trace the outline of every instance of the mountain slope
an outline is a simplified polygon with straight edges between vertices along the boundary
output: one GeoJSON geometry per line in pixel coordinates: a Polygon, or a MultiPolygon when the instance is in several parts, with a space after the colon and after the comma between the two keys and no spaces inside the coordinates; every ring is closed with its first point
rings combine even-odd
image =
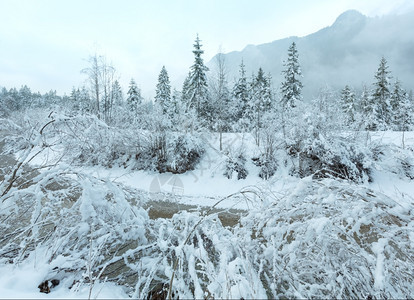
{"type": "MultiPolygon", "coordinates": [[[[350,10],[340,15],[332,25],[307,36],[303,37],[291,37],[256,46],[249,45],[241,51],[232,52],[225,55],[226,63],[228,67],[230,79],[237,78],[239,66],[242,58],[249,74],[256,72],[259,67],[263,68],[266,73],[270,71],[277,89],[282,79],[281,72],[283,68],[283,62],[287,56],[287,49],[293,41],[297,43],[300,62],[302,67],[304,88],[303,92],[305,97],[314,97],[320,88],[326,85],[339,89],[348,84],[359,90],[363,83],[370,85],[373,81],[373,76],[383,55],[387,58],[393,78],[397,77],[403,82],[403,86],[408,89],[414,89],[414,83],[414,35],[411,30],[414,26],[414,12],[403,15],[390,15],[379,18],[369,18],[354,10],[350,10]]],[[[209,63],[210,68],[214,68],[214,57],[209,63]]]]}

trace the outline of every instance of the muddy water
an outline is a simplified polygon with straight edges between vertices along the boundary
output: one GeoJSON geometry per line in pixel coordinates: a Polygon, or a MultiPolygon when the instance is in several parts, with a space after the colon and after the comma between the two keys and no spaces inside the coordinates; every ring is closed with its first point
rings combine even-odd
{"type": "MultiPolygon", "coordinates": [[[[172,218],[173,215],[181,211],[194,211],[198,209],[198,207],[191,205],[177,203],[173,203],[164,201],[149,201],[144,204],[144,208],[149,208],[149,216],[151,219],[164,218],[172,218]]],[[[218,213],[218,216],[223,226],[229,226],[233,227],[237,224],[242,214],[246,213],[245,211],[241,210],[232,209],[224,211],[221,209],[213,209],[208,213],[218,213]]],[[[200,207],[201,211],[208,211],[211,209],[208,207],[200,207]]]]}

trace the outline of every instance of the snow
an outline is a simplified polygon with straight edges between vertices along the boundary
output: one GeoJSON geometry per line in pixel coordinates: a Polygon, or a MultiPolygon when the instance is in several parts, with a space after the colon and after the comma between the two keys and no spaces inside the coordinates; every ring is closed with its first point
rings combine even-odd
{"type": "Polygon", "coordinates": [[[380,238],[377,243],[373,243],[372,248],[377,257],[376,260],[376,265],[374,274],[375,286],[379,290],[384,288],[384,276],[385,278],[384,269],[384,248],[388,241],[386,238],[380,238]]]}
{"type": "MultiPolygon", "coordinates": [[[[49,268],[48,264],[41,260],[41,256],[35,257],[33,255],[23,263],[18,265],[2,265],[0,268],[0,298],[5,299],[89,299],[90,286],[83,286],[78,290],[73,288],[69,289],[73,284],[75,278],[65,277],[60,279],[60,284],[51,289],[51,293],[47,294],[39,292],[38,284],[46,280],[56,279],[54,278],[49,278],[49,268]]],[[[96,282],[92,288],[91,299],[115,299],[128,298],[127,294],[122,286],[116,285],[110,282],[96,282]]]]}
{"type": "MultiPolygon", "coordinates": [[[[36,179],[39,186],[33,185],[21,191],[13,190],[15,199],[32,204],[30,197],[35,201],[28,213],[28,223],[21,222],[28,236],[17,235],[14,240],[18,257],[13,257],[13,265],[5,257],[0,259],[0,296],[10,298],[108,298],[147,297],[152,281],[167,282],[174,273],[174,286],[181,298],[210,296],[216,298],[268,298],[270,293],[276,297],[324,298],[329,296],[344,297],[365,297],[370,294],[378,298],[386,296],[405,298],[413,283],[405,275],[413,266],[408,257],[412,256],[414,241],[412,216],[414,188],[411,180],[403,174],[397,164],[405,152],[392,146],[402,146],[402,134],[398,132],[371,133],[371,143],[389,147],[379,160],[372,162],[373,182],[357,183],[335,178],[313,179],[311,175],[302,179],[289,175],[289,169],[281,164],[275,174],[268,180],[259,179],[259,169],[249,159],[261,154],[251,135],[224,134],[224,151],[218,151],[218,136],[204,137],[206,152],[195,170],[180,174],[151,172],[114,166],[108,168],[101,166],[71,166],[59,161],[64,148],[57,145],[52,152],[43,152],[30,161],[31,167],[58,162],[57,167],[40,169],[36,179]],[[233,227],[223,227],[216,212],[206,215],[201,210],[182,211],[169,218],[150,219],[147,211],[139,205],[151,200],[211,207],[244,209],[244,213],[233,227]],[[227,156],[242,149],[246,156],[247,178],[242,180],[223,176],[224,166],[227,156]],[[134,273],[134,286],[128,288],[100,278],[107,267],[121,261],[127,271],[120,274],[134,273]],[[50,179],[69,179],[81,195],[72,201],[64,192],[44,189],[50,179]],[[48,295],[39,293],[38,283],[59,276],[60,284],[48,295]],[[45,226],[50,221],[55,227],[48,236],[44,236],[45,226]],[[26,251],[33,241],[38,243],[34,250],[26,251]],[[130,196],[136,191],[140,192],[137,200],[130,196]],[[55,271],[55,267],[66,270],[64,274],[55,271]],[[346,290],[350,286],[355,287],[355,292],[346,290]],[[395,282],[402,285],[396,290],[395,282]],[[175,259],[178,267],[173,268],[175,259]]],[[[16,156],[26,159],[41,149],[43,141],[37,138],[30,153],[21,150],[16,156]]],[[[4,228],[16,224],[21,212],[16,209],[16,213],[6,217],[4,228]]],[[[405,133],[404,147],[414,146],[414,132],[405,133]]],[[[5,201],[0,208],[6,208],[11,204],[5,201]]]]}
{"type": "MultiPolygon", "coordinates": [[[[211,134],[202,136],[206,148],[206,152],[195,170],[182,174],[162,173],[140,170],[131,170],[116,166],[106,168],[101,166],[87,167],[82,166],[79,170],[97,178],[123,184],[129,187],[148,192],[152,200],[164,200],[199,206],[211,206],[224,197],[254,187],[279,193],[298,183],[296,177],[289,176],[287,169],[279,168],[271,180],[263,180],[258,177],[259,171],[249,159],[246,165],[248,176],[243,180],[237,180],[236,175],[229,179],[223,176],[226,153],[234,152],[241,148],[248,158],[260,155],[260,148],[255,145],[254,138],[252,134],[232,133],[223,133],[223,151],[219,151],[219,134],[211,134]]],[[[414,195],[414,186],[409,184],[409,180],[396,177],[384,168],[392,169],[395,163],[393,159],[388,159],[389,163],[385,162],[381,165],[377,165],[372,175],[374,179],[368,186],[374,190],[384,193],[391,197],[398,194],[414,195]]],[[[403,132],[386,131],[369,133],[370,143],[375,144],[388,144],[407,147],[414,146],[414,132],[403,132]],[[401,140],[404,135],[404,144],[401,140]]],[[[52,150],[48,148],[31,160],[30,164],[34,166],[53,164],[61,159],[64,150],[63,146],[58,144],[52,150]]],[[[257,207],[258,203],[247,202],[233,197],[220,203],[218,207],[227,208],[250,209],[252,205],[257,207]]],[[[29,157],[27,151],[16,152],[16,156],[29,157]]],[[[37,145],[30,152],[35,153],[41,149],[37,145]]],[[[41,143],[38,135],[36,139],[36,145],[41,143]]],[[[52,145],[57,140],[53,139],[47,142],[52,145]]]]}

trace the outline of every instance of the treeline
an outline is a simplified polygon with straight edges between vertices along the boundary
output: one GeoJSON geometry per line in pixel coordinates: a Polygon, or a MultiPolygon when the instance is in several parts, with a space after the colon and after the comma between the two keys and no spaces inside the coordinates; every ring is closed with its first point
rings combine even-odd
{"type": "MultiPolygon", "coordinates": [[[[70,96],[59,97],[53,90],[43,95],[39,93],[32,93],[28,87],[24,85],[19,91],[15,88],[1,90],[0,99],[2,106],[1,111],[3,115],[11,111],[60,104],[75,112],[95,114],[110,125],[119,117],[124,118],[126,113],[131,121],[138,119],[143,120],[143,112],[152,114],[159,110],[164,117],[168,119],[172,127],[177,127],[184,119],[193,128],[204,128],[219,132],[235,132],[258,131],[265,126],[262,120],[263,115],[272,112],[281,117],[302,101],[302,76],[295,42],[289,47],[283,70],[284,81],[279,84],[273,84],[271,74],[265,74],[262,68],[248,78],[243,60],[239,67],[239,76],[233,84],[229,83],[224,55],[220,52],[216,57],[215,70],[211,71],[205,66],[202,57],[203,52],[201,42],[197,35],[193,48],[194,61],[180,91],[171,87],[167,70],[164,65],[159,74],[154,101],[145,102],[135,81],[131,79],[127,92],[122,91],[115,67],[108,63],[105,57],[96,54],[89,58],[89,66],[81,71],[88,76],[86,84],[79,88],[73,88],[70,96]]],[[[324,102],[323,98],[329,97],[329,101],[323,105],[338,106],[336,120],[343,128],[369,130],[410,130],[414,123],[414,108],[412,92],[404,90],[402,84],[397,78],[393,81],[385,58],[383,57],[374,76],[374,81],[371,87],[364,85],[361,93],[355,92],[354,88],[347,85],[340,92],[324,87],[316,98],[305,102],[324,102]]]]}
{"type": "Polygon", "coordinates": [[[283,82],[275,85],[270,74],[265,74],[262,68],[248,78],[243,60],[239,68],[239,76],[233,83],[229,83],[225,58],[221,52],[217,55],[213,70],[209,70],[203,63],[201,42],[197,35],[193,48],[194,62],[180,90],[172,88],[167,70],[164,65],[159,74],[154,101],[145,101],[135,81],[131,79],[127,92],[123,93],[115,67],[107,63],[106,58],[98,55],[90,56],[88,67],[81,71],[88,76],[86,84],[79,88],[73,88],[70,96],[58,97],[54,91],[43,95],[31,93],[27,87],[9,90],[3,89],[0,96],[2,114],[38,107],[50,107],[56,105],[65,110],[68,115],[77,116],[84,115],[93,116],[110,128],[112,138],[103,141],[100,136],[93,137],[93,133],[84,139],[96,140],[95,146],[88,142],[90,149],[79,149],[81,160],[98,164],[102,161],[111,166],[114,159],[124,158],[122,164],[135,159],[139,169],[150,169],[180,173],[193,169],[205,151],[205,142],[200,137],[200,133],[211,132],[218,133],[220,151],[228,156],[224,174],[230,178],[235,171],[239,179],[247,177],[246,160],[251,159],[260,169],[259,177],[270,178],[282,164],[290,169],[290,173],[303,177],[314,173],[320,176],[332,175],[355,180],[365,179],[370,176],[367,162],[376,157],[376,150],[367,146],[369,139],[369,131],[388,130],[403,131],[414,130],[414,106],[412,92],[406,92],[398,79],[392,80],[386,58],[381,58],[379,66],[374,74],[372,87],[364,86],[359,94],[347,84],[340,92],[327,87],[321,88],[319,95],[313,99],[303,99],[302,93],[303,85],[298,50],[295,43],[290,44],[283,67],[283,82]],[[254,157],[247,157],[243,149],[231,149],[223,143],[223,135],[227,132],[252,133],[260,153],[254,157]],[[343,138],[346,132],[354,134],[350,139],[343,138]],[[138,140],[139,135],[146,136],[138,140]]]}
{"type": "Polygon", "coordinates": [[[412,93],[405,90],[398,78],[392,79],[386,59],[382,57],[378,69],[374,74],[372,86],[363,85],[362,91],[357,93],[354,88],[347,85],[340,92],[327,88],[322,88],[320,94],[314,99],[302,99],[302,75],[300,67],[298,51],[295,42],[289,47],[283,70],[284,81],[278,84],[274,83],[270,74],[265,74],[262,68],[258,69],[257,73],[247,77],[245,66],[242,61],[239,68],[239,76],[233,84],[229,83],[224,55],[220,52],[216,57],[214,70],[209,70],[205,65],[202,58],[203,51],[200,39],[197,37],[194,44],[194,61],[180,91],[172,88],[165,65],[161,69],[156,87],[156,95],[153,103],[145,103],[140,90],[132,78],[125,97],[115,75],[115,68],[106,65],[104,57],[91,57],[91,66],[84,72],[89,75],[89,86],[72,91],[71,99],[81,110],[95,113],[107,122],[111,122],[114,115],[113,111],[123,105],[133,114],[141,115],[138,111],[158,109],[170,122],[173,127],[185,120],[191,120],[191,127],[200,127],[217,132],[243,132],[254,131],[256,135],[264,126],[262,116],[269,113],[277,114],[280,118],[300,102],[313,103],[326,101],[322,98],[330,97],[325,105],[338,107],[336,121],[343,129],[380,130],[409,130],[414,124],[414,107],[412,93]]]}
{"type": "Polygon", "coordinates": [[[12,112],[17,111],[27,110],[28,109],[50,107],[57,105],[62,106],[66,105],[66,104],[69,99],[69,97],[57,95],[56,91],[52,90],[44,94],[37,92],[32,92],[30,88],[25,85],[18,89],[14,88],[6,89],[4,86],[0,91],[0,117],[5,118],[9,116],[12,112]]]}

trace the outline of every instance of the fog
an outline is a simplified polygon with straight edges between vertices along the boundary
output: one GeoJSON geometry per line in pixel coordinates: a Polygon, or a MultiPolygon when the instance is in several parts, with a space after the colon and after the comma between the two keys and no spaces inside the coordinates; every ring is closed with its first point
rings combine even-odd
{"type": "Polygon", "coordinates": [[[369,18],[356,11],[348,11],[338,17],[334,24],[306,37],[292,37],[257,46],[249,45],[243,51],[227,53],[225,58],[231,81],[238,77],[239,64],[243,58],[249,76],[260,67],[272,75],[274,88],[278,88],[282,79],[283,62],[287,57],[287,50],[292,41],[296,42],[303,75],[303,94],[305,98],[311,98],[316,96],[321,87],[329,86],[335,89],[341,89],[346,85],[352,86],[356,91],[360,91],[365,83],[368,87],[374,82],[374,76],[382,56],[387,59],[393,82],[397,77],[407,90],[414,89],[414,35],[411,30],[414,26],[414,12],[398,15],[389,15],[381,17],[369,18]]]}

